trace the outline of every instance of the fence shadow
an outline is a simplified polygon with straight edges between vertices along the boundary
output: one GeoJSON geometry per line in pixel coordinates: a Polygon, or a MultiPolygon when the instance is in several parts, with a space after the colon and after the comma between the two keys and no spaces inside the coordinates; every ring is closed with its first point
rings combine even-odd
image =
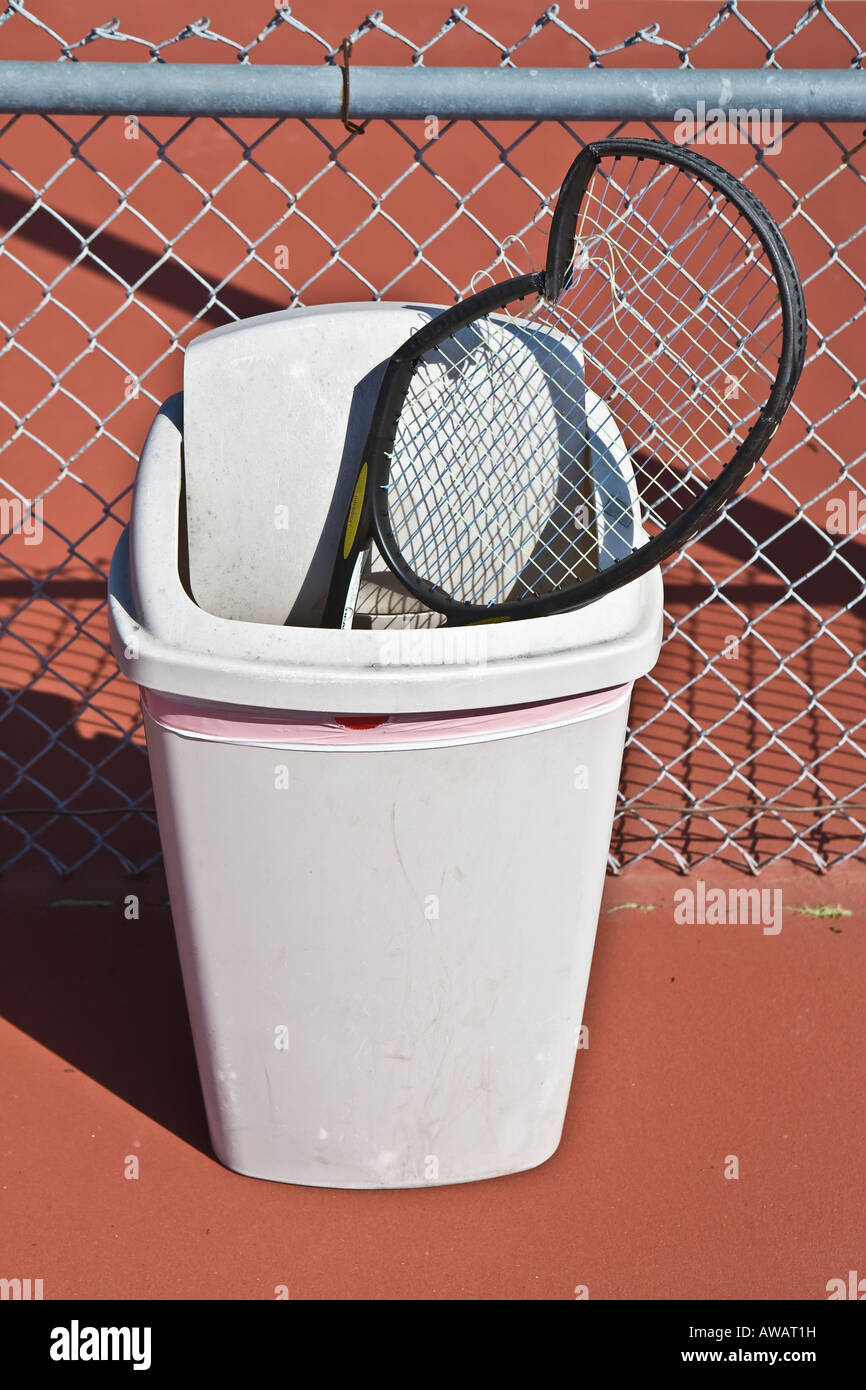
{"type": "MultiPolygon", "coordinates": [[[[190,1145],[212,1154],[161,866],[138,878],[124,872],[116,857],[103,850],[70,878],[57,878],[38,849],[32,847],[2,875],[4,909],[0,929],[4,965],[0,974],[0,1012],[9,1022],[190,1145]],[[137,900],[138,917],[131,916],[132,894],[137,900]]],[[[49,794],[70,797],[69,777],[81,776],[80,756],[93,764],[103,764],[118,787],[149,786],[144,750],[104,735],[84,739],[74,731],[74,704],[57,696],[16,692],[13,708],[8,707],[1,723],[4,748],[22,762],[48,740],[51,751],[35,771],[49,794]]],[[[21,818],[18,808],[50,799],[25,784],[8,790],[0,800],[0,816],[15,808],[11,823],[1,821],[4,837],[18,839],[28,819],[32,829],[47,823],[51,853],[66,863],[80,856],[82,829],[72,816],[21,818]]],[[[145,849],[159,852],[155,826],[142,816],[126,816],[126,853],[141,860],[145,849]]],[[[76,793],[69,803],[81,809],[112,803],[108,789],[96,784],[76,793]]],[[[93,818],[114,826],[112,815],[93,818]]]]}
{"type": "Polygon", "coordinates": [[[13,1025],[186,1142],[210,1155],[211,1151],[169,910],[156,899],[141,899],[139,920],[125,920],[123,898],[78,900],[44,896],[41,902],[28,901],[7,914],[2,930],[4,967],[0,980],[0,1013],[13,1025]]]}

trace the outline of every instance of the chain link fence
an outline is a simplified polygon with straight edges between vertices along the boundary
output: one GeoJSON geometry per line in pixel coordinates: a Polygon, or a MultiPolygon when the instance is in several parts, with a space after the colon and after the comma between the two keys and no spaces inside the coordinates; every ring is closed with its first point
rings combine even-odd
{"type": "MultiPolygon", "coordinates": [[[[156,406],[181,385],[183,348],[195,335],[237,318],[294,305],[385,297],[446,304],[478,287],[481,271],[497,277],[541,264],[549,210],[563,172],[585,140],[615,133],[695,140],[749,183],[783,227],[802,273],[811,323],[808,362],[788,420],[724,520],[666,568],[666,641],[657,669],[636,687],[611,856],[613,869],[646,861],[684,870],[716,855],[753,871],[784,856],[819,870],[862,853],[866,807],[862,649],[866,502],[864,483],[864,148],[859,127],[830,120],[794,123],[769,106],[738,127],[700,109],[679,125],[623,119],[590,125],[557,119],[496,121],[456,118],[338,120],[159,116],[15,114],[0,118],[0,315],[3,325],[0,449],[0,687],[0,867],[43,865],[60,874],[97,864],[135,874],[159,865],[159,849],[136,694],[117,674],[106,637],[106,568],[128,510],[138,453],[156,406]]],[[[348,34],[318,32],[285,5],[253,4],[234,16],[229,35],[202,18],[161,39],[145,38],[113,20],[71,38],[40,16],[40,5],[13,2],[0,15],[0,59],[103,61],[341,64],[349,37],[352,64],[474,64],[487,67],[624,67],[654,72],[732,66],[762,69],[863,66],[850,4],[778,5],[774,34],[759,31],[746,3],[731,1],[699,23],[697,6],[679,6],[669,34],[654,22],[614,35],[615,6],[603,27],[584,4],[552,6],[506,43],[462,6],[435,22],[415,8],[411,39],[377,10],[348,34]]]]}

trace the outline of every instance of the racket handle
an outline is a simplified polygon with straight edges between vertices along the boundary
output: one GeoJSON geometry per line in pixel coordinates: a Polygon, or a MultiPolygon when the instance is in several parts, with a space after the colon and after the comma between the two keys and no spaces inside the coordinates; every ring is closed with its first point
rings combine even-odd
{"type": "Polygon", "coordinates": [[[344,618],[357,570],[359,579],[358,561],[369,551],[371,509],[368,465],[365,461],[359,470],[348,509],[322,618],[322,627],[339,628],[344,627],[344,618]]]}
{"type": "Polygon", "coordinates": [[[370,559],[371,547],[367,546],[363,551],[359,551],[357,555],[345,602],[344,609],[340,625],[342,629],[351,629],[353,622],[359,591],[363,573],[370,559]]]}

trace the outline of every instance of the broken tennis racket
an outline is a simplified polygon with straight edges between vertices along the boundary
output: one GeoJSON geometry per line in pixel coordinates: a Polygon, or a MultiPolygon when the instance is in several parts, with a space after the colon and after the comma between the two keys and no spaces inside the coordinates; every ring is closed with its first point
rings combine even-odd
{"type": "Polygon", "coordinates": [[[496,284],[442,312],[404,343],[386,365],[324,612],[326,625],[341,625],[372,541],[408,592],[453,623],[541,616],[580,606],[637,577],[680,548],[717,513],[758,460],[787,409],[804,361],[806,318],[801,284],[787,244],[767,211],[741,182],[694,150],[648,140],[613,139],[587,145],[567,173],[553,214],[545,270],[496,284]]]}

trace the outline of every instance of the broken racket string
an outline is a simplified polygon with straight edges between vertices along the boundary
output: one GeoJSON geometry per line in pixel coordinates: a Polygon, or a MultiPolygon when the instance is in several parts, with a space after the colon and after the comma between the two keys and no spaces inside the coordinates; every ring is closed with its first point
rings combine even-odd
{"type": "Polygon", "coordinates": [[[497,265],[503,265],[509,272],[511,277],[515,278],[521,275],[535,273],[535,268],[532,257],[521,236],[517,234],[513,234],[500,244],[499,255],[491,265],[474,273],[470,280],[470,293],[475,294],[477,282],[486,275],[493,286],[497,284],[493,271],[497,265]],[[506,253],[507,249],[515,244],[520,244],[526,256],[528,271],[515,263],[506,253]]]}
{"type": "MultiPolygon", "coordinates": [[[[657,328],[641,310],[638,300],[645,290],[647,281],[645,258],[632,257],[632,266],[613,236],[586,224],[598,201],[588,197],[582,208],[569,275],[573,287],[576,274],[595,267],[608,280],[610,289],[610,315],[616,328],[621,329],[620,315],[624,310],[631,314],[636,325],[644,327],[653,342],[652,351],[645,349],[633,338],[638,347],[640,366],[659,366],[659,359],[669,352],[669,342],[663,328],[657,328]],[[594,255],[592,251],[600,245],[602,252],[594,255]],[[620,267],[623,276],[617,281],[620,267]]],[[[701,424],[706,424],[714,410],[732,435],[740,421],[725,405],[730,398],[750,394],[756,413],[761,403],[750,391],[731,390],[731,368],[745,346],[739,340],[721,361],[716,362],[711,373],[699,384],[694,370],[680,388],[698,402],[702,395],[711,399],[711,407],[703,410],[701,424]]],[[[702,292],[700,311],[711,309],[721,322],[721,331],[708,319],[704,325],[714,342],[708,344],[701,367],[705,369],[713,348],[724,341],[724,332],[731,333],[731,321],[720,293],[726,277],[720,275],[717,282],[702,292]]],[[[627,362],[620,358],[617,363],[624,371],[610,377],[611,397],[624,394],[623,379],[635,369],[635,358],[627,362]]],[[[695,220],[693,230],[700,228],[701,222],[710,223],[719,212],[720,200],[714,195],[708,200],[706,217],[695,220]]],[[[660,432],[676,412],[669,410],[653,420],[655,430],[660,432]]],[[[754,264],[757,260],[754,244],[744,247],[743,261],[754,264]]],[[[723,218],[726,239],[739,232],[738,226],[723,218]]],[[[612,217],[614,224],[624,225],[625,218],[618,208],[612,217]]],[[[679,331],[688,327],[674,321],[670,312],[663,317],[679,331]]],[[[703,472],[701,459],[691,460],[695,476],[703,472]]],[[[762,353],[769,353],[769,343],[759,340],[762,353]]],[[[588,326],[585,317],[578,326],[584,335],[588,326]]],[[[665,246],[665,255],[670,258],[673,249],[665,246]]],[[[650,243],[643,235],[640,239],[645,248],[650,243]]],[[[590,326],[597,332],[602,325],[597,322],[590,326]]],[[[628,199],[626,190],[620,190],[626,203],[628,199]]],[[[629,207],[630,216],[637,209],[629,207]]],[[[681,259],[680,270],[686,268],[681,259]]]]}

